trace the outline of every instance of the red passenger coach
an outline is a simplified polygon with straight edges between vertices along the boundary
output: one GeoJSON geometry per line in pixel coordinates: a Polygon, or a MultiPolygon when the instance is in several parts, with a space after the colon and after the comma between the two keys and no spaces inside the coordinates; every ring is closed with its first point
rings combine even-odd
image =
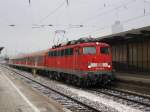
{"type": "Polygon", "coordinates": [[[11,61],[9,62],[11,65],[15,65],[18,66],[16,65],[20,66],[33,67],[44,67],[45,65],[45,58],[46,52],[49,50],[45,50],[41,51],[29,54],[22,55],[15,57],[9,60],[11,61]]]}
{"type": "Polygon", "coordinates": [[[43,52],[34,53],[26,56],[20,59],[21,58],[13,59],[12,58],[13,64],[17,65],[19,64],[30,67],[35,68],[33,67],[38,68],[38,70],[44,71],[45,73],[49,75],[50,78],[58,80],[62,80],[68,83],[71,83],[75,85],[81,86],[85,86],[101,84],[107,84],[113,80],[112,65],[112,60],[111,49],[109,45],[105,43],[97,42],[77,42],[73,44],[69,41],[67,44],[56,46],[47,50],[43,52]],[[25,62],[21,63],[21,60],[25,60],[25,62]]]}

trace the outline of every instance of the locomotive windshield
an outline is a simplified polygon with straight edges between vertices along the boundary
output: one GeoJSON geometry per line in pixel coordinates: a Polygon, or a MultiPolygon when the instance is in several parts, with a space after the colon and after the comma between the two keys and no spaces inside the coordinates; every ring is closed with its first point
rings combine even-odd
{"type": "Polygon", "coordinates": [[[87,47],[83,47],[83,54],[96,54],[96,48],[91,46],[87,47]]]}
{"type": "Polygon", "coordinates": [[[110,50],[109,47],[101,47],[100,49],[100,53],[103,54],[110,54],[110,50]]]}

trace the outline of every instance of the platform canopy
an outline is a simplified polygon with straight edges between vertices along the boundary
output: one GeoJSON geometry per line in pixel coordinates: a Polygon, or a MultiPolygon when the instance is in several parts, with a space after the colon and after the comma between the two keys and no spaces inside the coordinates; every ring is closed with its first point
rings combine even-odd
{"type": "Polygon", "coordinates": [[[150,36],[150,26],[146,26],[146,27],[139,28],[130,30],[127,31],[114,34],[108,35],[101,37],[97,38],[99,42],[100,41],[111,43],[114,43],[120,41],[126,41],[131,40],[135,41],[136,40],[137,41],[143,39],[149,38],[150,36]]]}

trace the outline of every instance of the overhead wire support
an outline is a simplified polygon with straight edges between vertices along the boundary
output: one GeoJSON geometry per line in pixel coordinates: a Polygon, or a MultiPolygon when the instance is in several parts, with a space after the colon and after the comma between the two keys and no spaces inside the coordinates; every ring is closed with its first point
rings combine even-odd
{"type": "Polygon", "coordinates": [[[31,3],[31,0],[28,1],[30,6],[31,3]]]}

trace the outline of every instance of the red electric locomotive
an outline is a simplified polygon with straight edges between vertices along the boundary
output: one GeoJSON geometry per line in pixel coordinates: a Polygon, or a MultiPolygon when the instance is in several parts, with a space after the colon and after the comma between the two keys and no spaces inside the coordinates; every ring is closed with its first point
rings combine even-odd
{"type": "Polygon", "coordinates": [[[15,61],[18,60],[25,60],[25,63],[20,63],[19,66],[21,66],[38,69],[38,71],[42,71],[46,72],[49,76],[51,78],[59,80],[63,80],[67,82],[67,83],[71,83],[75,85],[82,86],[86,86],[100,84],[106,84],[112,81],[114,78],[112,70],[112,60],[111,49],[109,45],[105,43],[97,42],[81,42],[78,41],[74,42],[68,42],[67,44],[56,46],[50,49],[40,53],[36,53],[29,55],[24,56],[22,59],[13,59],[13,66],[15,63],[15,67],[19,63],[15,61]],[[31,65],[31,61],[32,59],[32,63],[31,65]]]}

